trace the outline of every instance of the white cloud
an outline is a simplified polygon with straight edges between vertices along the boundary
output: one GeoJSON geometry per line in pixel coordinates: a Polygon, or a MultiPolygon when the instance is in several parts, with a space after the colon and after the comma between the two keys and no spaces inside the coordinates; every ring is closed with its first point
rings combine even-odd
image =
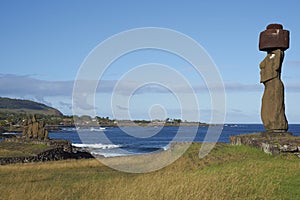
{"type": "MultiPolygon", "coordinates": [[[[71,103],[74,81],[49,81],[37,79],[29,75],[24,76],[9,74],[0,74],[0,96],[6,96],[14,98],[31,99],[61,109],[66,113],[71,113],[72,104],[71,103]]],[[[80,103],[77,105],[75,101],[75,105],[79,106],[79,109],[91,111],[96,110],[100,108],[107,113],[110,113],[110,98],[115,86],[117,82],[116,80],[101,80],[96,90],[96,93],[101,95],[104,99],[102,104],[95,106],[93,104],[93,94],[82,94],[78,100],[80,103]]],[[[140,99],[152,97],[157,98],[157,95],[151,95],[154,94],[171,94],[169,90],[157,84],[150,84],[136,90],[136,84],[126,81],[118,89],[119,95],[127,95],[134,90],[134,95],[139,95],[140,99]]],[[[231,83],[225,83],[225,92],[231,97],[231,102],[238,102],[241,98],[241,96],[248,92],[257,92],[262,95],[264,86],[258,83],[253,84],[231,83]]],[[[260,117],[256,114],[250,114],[250,110],[246,110],[242,103],[238,104],[233,105],[229,105],[227,113],[227,121],[238,121],[253,122],[260,117]]],[[[193,87],[194,90],[199,98],[201,106],[200,117],[201,121],[206,121],[210,119],[210,110],[206,112],[204,109],[211,105],[205,101],[205,94],[209,94],[205,85],[200,85],[200,84],[193,87]]],[[[296,95],[300,90],[300,83],[294,82],[296,83],[286,83],[285,86],[287,97],[290,95],[296,95]]],[[[177,92],[185,93],[187,91],[185,87],[175,83],[174,86],[177,92]]],[[[141,105],[136,105],[140,109],[136,112],[140,112],[139,116],[145,115],[143,109],[143,101],[140,101],[141,105]]],[[[168,110],[171,117],[177,117],[178,113],[181,113],[174,110],[168,110]]],[[[87,81],[82,89],[89,87],[90,84],[98,84],[94,81],[87,81]]],[[[291,107],[295,104],[289,97],[287,106],[291,107]]],[[[119,104],[118,109],[126,111],[127,108],[119,104]]],[[[259,107],[259,105],[253,105],[253,107],[259,107]]],[[[175,105],[171,104],[170,108],[175,105]]],[[[213,88],[217,90],[221,88],[213,88]]],[[[162,101],[162,99],[157,100],[162,101]]]]}
{"type": "Polygon", "coordinates": [[[250,84],[234,83],[225,83],[225,92],[246,92],[261,91],[263,90],[263,86],[257,83],[258,84],[250,84]]]}
{"type": "MultiPolygon", "coordinates": [[[[49,81],[37,79],[32,77],[28,75],[23,76],[10,74],[0,74],[0,96],[17,96],[21,97],[30,95],[43,102],[45,97],[56,96],[72,96],[74,81],[49,81]]],[[[147,84],[140,88],[136,88],[136,83],[133,81],[127,81],[116,90],[114,90],[120,94],[127,95],[134,92],[135,95],[147,93],[171,93],[168,89],[158,84],[147,84]]],[[[231,83],[225,83],[225,92],[249,92],[254,91],[263,92],[263,85],[258,83],[253,84],[231,83]]],[[[92,85],[99,84],[98,85],[96,91],[98,93],[112,93],[117,82],[116,80],[101,80],[98,84],[97,81],[77,81],[81,84],[87,84],[83,89],[89,87],[92,85]]],[[[300,83],[286,83],[285,87],[287,91],[294,92],[294,91],[299,92],[300,90],[300,83]]],[[[176,92],[185,93],[188,91],[185,85],[178,84],[174,84],[174,88],[176,89],[176,92]]],[[[207,92],[208,90],[205,85],[194,85],[193,88],[196,93],[201,92],[207,92]]],[[[221,88],[216,87],[212,88],[217,90],[221,88]]]]}
{"type": "Polygon", "coordinates": [[[23,76],[8,74],[0,74],[0,94],[3,95],[11,95],[22,96],[31,95],[37,98],[37,99],[42,97],[49,96],[68,96],[72,95],[73,81],[48,81],[36,79],[29,76],[23,76]]]}
{"type": "Polygon", "coordinates": [[[298,60],[287,60],[286,63],[288,66],[299,67],[300,67],[300,61],[298,60]]]}
{"type": "Polygon", "coordinates": [[[127,111],[128,109],[129,108],[119,105],[115,106],[120,110],[124,110],[127,111]]]}
{"type": "Polygon", "coordinates": [[[72,108],[72,104],[70,103],[62,102],[64,101],[59,101],[59,106],[62,108],[66,108],[67,110],[71,110],[72,108]]]}

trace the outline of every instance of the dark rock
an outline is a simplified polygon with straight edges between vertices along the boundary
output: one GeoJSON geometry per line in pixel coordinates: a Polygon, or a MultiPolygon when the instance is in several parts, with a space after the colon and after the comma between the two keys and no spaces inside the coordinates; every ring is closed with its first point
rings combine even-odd
{"type": "Polygon", "coordinates": [[[73,149],[70,141],[64,140],[32,140],[24,138],[7,138],[6,141],[8,142],[32,144],[43,144],[47,145],[52,148],[36,153],[36,155],[29,156],[13,157],[4,157],[0,158],[0,165],[3,165],[17,163],[39,162],[50,161],[68,159],[85,159],[94,158],[90,153],[81,149],[76,149],[78,148],[73,149]]]}

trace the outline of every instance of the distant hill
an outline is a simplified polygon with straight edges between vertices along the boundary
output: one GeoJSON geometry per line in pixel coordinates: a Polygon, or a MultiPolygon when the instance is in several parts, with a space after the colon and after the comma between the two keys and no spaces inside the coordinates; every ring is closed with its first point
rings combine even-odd
{"type": "Polygon", "coordinates": [[[57,116],[63,116],[63,114],[58,110],[54,108],[48,106],[44,104],[35,102],[34,101],[17,99],[5,98],[0,97],[0,112],[5,113],[15,113],[34,114],[50,115],[57,116]]]}

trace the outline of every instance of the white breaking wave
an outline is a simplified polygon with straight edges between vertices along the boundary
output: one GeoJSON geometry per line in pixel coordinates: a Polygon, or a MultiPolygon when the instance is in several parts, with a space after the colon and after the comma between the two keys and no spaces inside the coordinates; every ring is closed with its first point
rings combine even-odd
{"type": "Polygon", "coordinates": [[[11,132],[5,132],[1,134],[5,135],[17,135],[19,133],[11,132]]]}
{"type": "Polygon", "coordinates": [[[96,128],[92,127],[91,126],[90,131],[102,131],[106,129],[105,127],[98,127],[96,128]]]}
{"type": "Polygon", "coordinates": [[[102,143],[94,144],[78,144],[74,143],[76,144],[72,144],[73,146],[82,148],[86,148],[101,149],[109,149],[118,148],[122,147],[122,145],[108,144],[100,144],[102,143]]]}
{"type": "Polygon", "coordinates": [[[73,130],[80,131],[78,130],[83,131],[92,131],[90,132],[99,131],[103,131],[107,129],[104,127],[79,127],[78,125],[78,127],[71,129],[67,129],[67,132],[69,130],[73,130]]]}
{"type": "Polygon", "coordinates": [[[63,131],[76,131],[76,128],[74,127],[64,127],[60,129],[63,131]]]}
{"type": "Polygon", "coordinates": [[[170,144],[167,145],[161,148],[165,151],[167,150],[170,149],[170,144]]]}
{"type": "Polygon", "coordinates": [[[132,154],[119,153],[115,153],[109,152],[110,153],[100,152],[90,152],[95,156],[102,156],[106,158],[110,157],[114,157],[127,156],[134,155],[132,154]]]}

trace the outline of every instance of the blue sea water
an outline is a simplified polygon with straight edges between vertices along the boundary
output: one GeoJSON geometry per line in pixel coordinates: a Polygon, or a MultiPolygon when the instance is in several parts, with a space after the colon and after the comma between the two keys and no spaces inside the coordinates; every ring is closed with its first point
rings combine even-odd
{"type": "MultiPolygon", "coordinates": [[[[141,154],[147,154],[168,149],[170,143],[174,141],[179,142],[193,141],[196,142],[205,142],[205,137],[207,133],[208,127],[202,126],[197,128],[193,127],[127,127],[125,131],[123,127],[107,127],[104,129],[100,129],[96,128],[76,130],[75,128],[64,128],[60,131],[50,133],[49,137],[54,139],[66,139],[71,141],[74,146],[84,148],[88,150],[93,154],[108,157],[123,156],[141,154]]],[[[251,133],[264,131],[262,124],[226,124],[222,127],[222,131],[217,141],[220,142],[229,143],[229,137],[235,135],[251,133]]],[[[293,133],[293,135],[300,136],[300,124],[291,124],[288,131],[293,133]]]]}

